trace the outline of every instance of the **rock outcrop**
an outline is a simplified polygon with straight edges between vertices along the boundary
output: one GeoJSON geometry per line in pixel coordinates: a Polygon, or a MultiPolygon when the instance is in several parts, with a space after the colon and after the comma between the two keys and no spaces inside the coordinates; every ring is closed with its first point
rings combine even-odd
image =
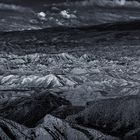
{"type": "Polygon", "coordinates": [[[125,134],[134,129],[136,129],[140,127],[140,115],[139,117],[140,110],[139,105],[140,107],[140,96],[125,96],[127,97],[123,97],[112,99],[108,99],[92,102],[86,109],[75,115],[67,117],[67,120],[70,122],[76,123],[80,125],[87,126],[89,126],[93,128],[98,128],[98,129],[108,133],[108,134],[117,135],[123,137],[125,134]]]}
{"type": "Polygon", "coordinates": [[[38,93],[34,93],[34,95],[21,97],[23,96],[16,97],[12,96],[14,97],[5,98],[1,99],[0,104],[1,104],[0,109],[0,116],[17,122],[21,124],[25,125],[29,127],[35,126],[37,122],[41,119],[47,114],[51,112],[62,105],[70,105],[70,102],[67,101],[59,96],[49,92],[45,91],[46,92],[38,93]]]}
{"type": "Polygon", "coordinates": [[[19,140],[33,140],[31,139],[38,140],[67,140],[84,140],[97,139],[104,140],[102,139],[113,140],[119,140],[118,138],[107,135],[104,134],[96,130],[83,127],[79,126],[71,126],[66,122],[50,115],[46,115],[42,120],[39,125],[33,128],[28,128],[21,125],[12,121],[10,121],[6,119],[0,118],[0,138],[3,140],[14,140],[12,139],[19,140]]]}

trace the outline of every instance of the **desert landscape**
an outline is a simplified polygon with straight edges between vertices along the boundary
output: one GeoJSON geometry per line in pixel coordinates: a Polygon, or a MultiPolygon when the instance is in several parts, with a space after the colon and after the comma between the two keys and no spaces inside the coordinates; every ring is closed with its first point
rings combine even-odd
{"type": "Polygon", "coordinates": [[[42,0],[39,4],[35,0],[34,5],[27,2],[20,2],[17,0],[10,0],[5,3],[1,0],[0,7],[0,139],[3,140],[139,140],[140,132],[140,40],[140,35],[139,6],[136,7],[136,2],[127,1],[122,3],[118,1],[110,1],[106,4],[103,0],[99,1],[77,1],[47,2],[42,0]]]}

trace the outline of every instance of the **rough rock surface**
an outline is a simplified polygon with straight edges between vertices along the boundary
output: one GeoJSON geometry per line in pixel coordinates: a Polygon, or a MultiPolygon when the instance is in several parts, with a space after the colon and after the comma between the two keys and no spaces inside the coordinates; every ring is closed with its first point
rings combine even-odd
{"type": "Polygon", "coordinates": [[[83,111],[75,115],[71,116],[68,117],[67,120],[84,126],[89,126],[95,128],[97,128],[106,132],[112,134],[123,136],[130,131],[134,129],[136,129],[140,127],[140,123],[139,121],[140,117],[139,115],[140,109],[139,111],[140,101],[140,96],[138,96],[132,95],[134,96],[129,96],[112,99],[106,99],[98,101],[93,102],[83,111]]]}
{"type": "Polygon", "coordinates": [[[38,121],[44,117],[44,116],[52,111],[62,105],[70,105],[70,103],[64,99],[58,96],[47,92],[42,92],[44,93],[36,93],[27,97],[14,97],[14,96],[7,98],[2,98],[0,104],[1,104],[0,109],[0,116],[17,122],[30,127],[35,126],[38,121]]]}
{"type": "Polygon", "coordinates": [[[54,117],[50,115],[48,115],[44,117],[44,118],[40,123],[39,125],[34,128],[28,128],[17,123],[1,118],[0,121],[0,134],[1,132],[0,138],[3,140],[14,140],[12,139],[21,140],[33,140],[31,139],[38,140],[67,140],[65,139],[69,140],[74,139],[72,140],[77,140],[82,139],[80,140],[97,139],[102,139],[113,140],[117,140],[119,139],[108,135],[106,135],[96,130],[92,129],[85,128],[80,126],[73,126],[75,127],[70,126],[67,122],[64,121],[54,117]]]}

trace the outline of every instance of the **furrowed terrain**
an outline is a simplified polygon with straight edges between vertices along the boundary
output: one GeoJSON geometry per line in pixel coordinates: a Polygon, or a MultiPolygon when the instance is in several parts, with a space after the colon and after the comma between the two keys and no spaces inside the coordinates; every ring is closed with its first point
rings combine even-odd
{"type": "Polygon", "coordinates": [[[23,139],[48,140],[81,140],[104,139],[108,140],[131,139],[138,139],[140,130],[140,98],[139,94],[140,90],[140,34],[139,21],[111,24],[106,24],[97,26],[80,28],[70,28],[64,27],[48,29],[45,29],[34,31],[6,32],[0,33],[0,116],[0,138],[3,140],[23,139]]]}
{"type": "Polygon", "coordinates": [[[0,140],[139,140],[140,134],[140,42],[140,5],[139,0],[135,1],[131,0],[126,1],[88,0],[71,0],[67,1],[63,0],[42,0],[38,1],[26,0],[0,0],[0,140]]]}

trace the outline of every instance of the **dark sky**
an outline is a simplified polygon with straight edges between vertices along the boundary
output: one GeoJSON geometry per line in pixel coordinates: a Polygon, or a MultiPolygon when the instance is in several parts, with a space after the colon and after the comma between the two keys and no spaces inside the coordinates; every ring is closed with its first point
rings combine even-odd
{"type": "MultiPolygon", "coordinates": [[[[32,7],[40,7],[45,4],[59,3],[69,1],[69,2],[82,1],[91,1],[89,0],[0,0],[0,3],[4,3],[13,4],[25,6],[30,7],[34,6],[32,7]]],[[[140,3],[140,0],[125,0],[128,1],[139,1],[140,3]]],[[[98,0],[91,0],[94,1],[100,1],[98,0]]],[[[103,0],[106,1],[112,1],[110,0],[103,0]]]]}
{"type": "MultiPolygon", "coordinates": [[[[4,3],[8,3],[21,4],[32,4],[43,3],[47,3],[45,4],[50,3],[58,3],[66,1],[66,0],[0,0],[0,2],[4,3]]],[[[82,1],[80,0],[67,0],[69,1],[82,1]]]]}

